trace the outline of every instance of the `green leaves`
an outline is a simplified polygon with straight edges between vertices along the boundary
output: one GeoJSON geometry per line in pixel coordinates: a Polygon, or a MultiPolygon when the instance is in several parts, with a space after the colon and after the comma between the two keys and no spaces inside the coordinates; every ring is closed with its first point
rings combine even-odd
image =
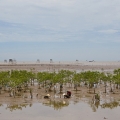
{"type": "Polygon", "coordinates": [[[8,82],[10,77],[10,72],[8,71],[4,71],[0,72],[0,84],[1,86],[6,85],[7,85],[8,82]]]}
{"type": "Polygon", "coordinates": [[[81,79],[83,79],[85,81],[89,82],[90,84],[97,83],[100,77],[100,73],[96,71],[85,71],[87,72],[82,72],[81,75],[81,79]]]}
{"type": "Polygon", "coordinates": [[[20,70],[21,71],[15,70],[11,70],[11,72],[9,71],[4,71],[0,72],[0,85],[3,86],[8,85],[12,87],[14,87],[22,85],[28,82],[32,79],[33,79],[37,78],[38,82],[39,83],[40,83],[44,82],[48,80],[52,83],[56,84],[57,83],[62,83],[60,84],[67,83],[68,83],[72,81],[72,82],[77,83],[81,83],[79,82],[84,81],[90,84],[96,83],[100,80],[103,80],[105,82],[109,81],[113,81],[117,83],[118,84],[120,84],[120,69],[116,69],[118,70],[114,70],[114,74],[113,75],[109,73],[106,73],[108,74],[102,72],[102,73],[95,71],[87,71],[79,73],[74,72],[72,71],[66,70],[62,70],[57,73],[53,72],[54,73],[44,72],[39,72],[36,74],[32,71],[20,70]]]}
{"type": "Polygon", "coordinates": [[[117,70],[114,70],[113,81],[114,79],[115,83],[120,84],[120,69],[115,69],[117,70]]]}
{"type": "Polygon", "coordinates": [[[27,71],[23,70],[18,71],[16,70],[12,70],[11,73],[9,82],[9,86],[13,88],[21,85],[27,82],[28,80],[29,82],[29,75],[27,71]]]}

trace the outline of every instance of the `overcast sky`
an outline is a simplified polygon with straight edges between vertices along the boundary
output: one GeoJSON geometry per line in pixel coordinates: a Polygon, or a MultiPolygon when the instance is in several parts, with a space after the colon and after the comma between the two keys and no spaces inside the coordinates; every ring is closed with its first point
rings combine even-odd
{"type": "Polygon", "coordinates": [[[36,61],[38,58],[42,61],[49,61],[51,58],[54,61],[74,61],[77,59],[80,61],[92,60],[99,61],[120,61],[120,0],[0,0],[0,57],[0,61],[11,58],[15,59],[18,61],[36,61]]]}

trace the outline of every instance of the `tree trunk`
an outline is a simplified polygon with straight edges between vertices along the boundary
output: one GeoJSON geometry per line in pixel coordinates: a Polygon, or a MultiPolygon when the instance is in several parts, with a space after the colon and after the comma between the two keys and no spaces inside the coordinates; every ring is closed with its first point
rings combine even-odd
{"type": "Polygon", "coordinates": [[[32,89],[30,89],[30,93],[31,99],[33,98],[32,91],[32,89]]]}
{"type": "Polygon", "coordinates": [[[33,87],[34,85],[34,78],[33,80],[33,87]]]}
{"type": "Polygon", "coordinates": [[[113,92],[111,84],[111,81],[110,84],[110,92],[113,92]]]}
{"type": "Polygon", "coordinates": [[[69,85],[69,89],[71,85],[71,84],[70,82],[69,85]]]}
{"type": "Polygon", "coordinates": [[[60,93],[62,93],[62,89],[63,87],[61,83],[60,88],[60,93]]]}
{"type": "Polygon", "coordinates": [[[40,84],[39,82],[39,86],[38,89],[41,89],[40,84]]]}
{"type": "Polygon", "coordinates": [[[32,85],[32,78],[31,80],[31,87],[32,85]]]}
{"type": "Polygon", "coordinates": [[[56,92],[56,87],[54,83],[54,95],[56,92]]]}
{"type": "Polygon", "coordinates": [[[75,83],[74,88],[77,92],[77,84],[76,85],[75,83]]]}
{"type": "Polygon", "coordinates": [[[107,86],[105,82],[105,94],[106,92],[106,86],[107,86]]]}
{"type": "Polygon", "coordinates": [[[112,87],[110,88],[110,92],[113,92],[112,87]]]}
{"type": "Polygon", "coordinates": [[[77,88],[76,86],[76,90],[77,92],[77,88]]]}
{"type": "Polygon", "coordinates": [[[94,95],[95,93],[95,87],[94,89],[94,95]]]}
{"type": "Polygon", "coordinates": [[[90,83],[88,87],[89,89],[89,94],[90,92],[90,83]]]}
{"type": "Polygon", "coordinates": [[[13,90],[13,96],[15,99],[15,90],[13,90]]]}
{"type": "Polygon", "coordinates": [[[116,89],[118,89],[118,83],[116,86],[116,89]]]}

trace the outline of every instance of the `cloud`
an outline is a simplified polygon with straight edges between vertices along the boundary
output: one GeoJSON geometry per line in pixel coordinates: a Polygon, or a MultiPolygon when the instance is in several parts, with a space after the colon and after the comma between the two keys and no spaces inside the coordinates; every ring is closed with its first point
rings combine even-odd
{"type": "Polygon", "coordinates": [[[101,41],[103,39],[102,35],[107,34],[114,34],[119,32],[120,26],[120,13],[119,15],[120,7],[120,1],[118,0],[85,0],[33,0],[1,0],[0,3],[0,33],[4,34],[1,38],[1,41],[59,41],[82,41],[80,40],[88,41],[89,39],[98,38],[102,33],[101,37],[101,41]]]}
{"type": "Polygon", "coordinates": [[[0,4],[1,13],[1,17],[8,20],[8,18],[13,21],[27,23],[31,23],[41,21],[39,20],[45,18],[43,19],[49,18],[49,20],[53,19],[49,16],[55,17],[58,20],[63,22],[63,23],[67,24],[67,20],[71,25],[72,20],[76,21],[85,22],[88,24],[88,23],[93,22],[97,24],[106,23],[110,23],[112,20],[117,19],[119,20],[120,18],[119,14],[120,8],[119,9],[120,2],[117,0],[109,0],[104,1],[104,0],[99,1],[95,0],[83,0],[85,1],[79,0],[37,0],[14,0],[10,0],[4,1],[2,0],[0,4]],[[113,16],[114,13],[114,18],[113,16]],[[69,22],[68,20],[69,18],[69,22]]]}
{"type": "Polygon", "coordinates": [[[99,32],[107,34],[113,34],[118,32],[118,30],[110,29],[106,30],[101,30],[97,32],[99,32]]]}
{"type": "Polygon", "coordinates": [[[4,34],[0,33],[0,37],[1,36],[4,34]]]}

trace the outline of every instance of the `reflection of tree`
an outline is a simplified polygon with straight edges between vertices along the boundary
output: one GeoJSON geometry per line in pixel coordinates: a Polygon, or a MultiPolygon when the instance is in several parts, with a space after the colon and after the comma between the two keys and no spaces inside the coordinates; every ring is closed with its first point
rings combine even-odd
{"type": "Polygon", "coordinates": [[[113,101],[109,103],[105,103],[100,105],[100,104],[100,102],[98,101],[89,101],[88,104],[89,102],[90,106],[95,113],[96,111],[97,110],[99,106],[101,106],[101,108],[105,108],[103,109],[108,108],[112,109],[119,106],[120,105],[119,102],[115,101],[113,101]]]}
{"type": "Polygon", "coordinates": [[[0,104],[0,107],[4,105],[2,104],[0,104]]]}
{"type": "Polygon", "coordinates": [[[101,107],[102,108],[108,108],[112,109],[119,106],[120,105],[119,102],[115,101],[112,102],[108,103],[106,103],[102,104],[101,107]]]}
{"type": "Polygon", "coordinates": [[[19,104],[16,104],[12,105],[7,105],[6,109],[10,109],[11,113],[13,110],[22,110],[23,106],[25,108],[29,105],[31,107],[33,105],[29,104],[21,104],[17,105],[19,104]]]}
{"type": "Polygon", "coordinates": [[[75,104],[79,103],[82,97],[84,97],[79,93],[81,92],[77,92],[77,91],[73,93],[74,95],[74,104],[75,104]]]}
{"type": "Polygon", "coordinates": [[[60,100],[62,101],[58,100],[60,101],[51,100],[49,100],[46,102],[42,104],[44,105],[52,107],[56,110],[63,109],[61,108],[65,107],[69,105],[69,102],[65,100],[60,100]]]}
{"type": "Polygon", "coordinates": [[[97,112],[96,111],[98,108],[100,104],[100,102],[95,100],[96,101],[90,101],[88,102],[90,105],[93,111],[93,112],[97,112]]]}

